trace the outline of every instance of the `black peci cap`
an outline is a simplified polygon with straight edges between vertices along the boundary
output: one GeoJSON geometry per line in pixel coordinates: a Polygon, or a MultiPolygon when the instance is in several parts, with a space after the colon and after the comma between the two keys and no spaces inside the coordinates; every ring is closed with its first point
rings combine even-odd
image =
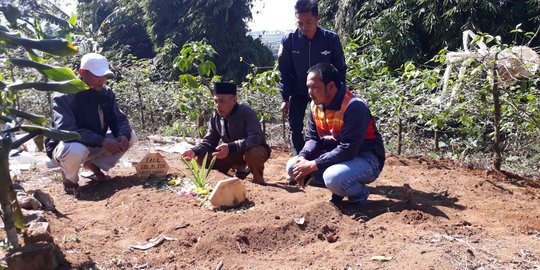
{"type": "Polygon", "coordinates": [[[236,84],[233,83],[217,82],[215,83],[214,84],[214,88],[212,92],[214,95],[219,94],[227,94],[236,95],[237,93],[237,91],[236,84]]]}

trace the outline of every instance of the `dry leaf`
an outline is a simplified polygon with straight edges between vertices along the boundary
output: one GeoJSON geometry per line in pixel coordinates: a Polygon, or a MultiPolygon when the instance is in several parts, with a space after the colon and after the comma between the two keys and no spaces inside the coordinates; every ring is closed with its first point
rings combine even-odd
{"type": "Polygon", "coordinates": [[[295,223],[299,225],[304,225],[305,221],[305,218],[303,217],[299,218],[294,218],[295,223]]]}
{"type": "Polygon", "coordinates": [[[162,235],[159,236],[150,240],[148,243],[135,245],[130,245],[129,247],[134,249],[145,250],[149,249],[156,246],[160,244],[165,240],[171,241],[175,241],[178,239],[169,237],[162,235]]]}
{"type": "Polygon", "coordinates": [[[374,261],[386,262],[392,260],[392,257],[382,256],[375,256],[371,257],[371,260],[374,261]]]}

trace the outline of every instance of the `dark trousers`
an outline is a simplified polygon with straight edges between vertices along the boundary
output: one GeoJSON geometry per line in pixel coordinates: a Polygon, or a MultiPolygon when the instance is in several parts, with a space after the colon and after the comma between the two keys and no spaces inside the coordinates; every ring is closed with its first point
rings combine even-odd
{"type": "MultiPolygon", "coordinates": [[[[251,171],[253,178],[253,182],[261,184],[265,182],[264,177],[264,163],[269,159],[270,155],[270,150],[263,146],[256,146],[242,153],[238,153],[230,154],[224,159],[217,159],[213,168],[227,175],[231,168],[236,170],[243,169],[247,165],[251,171]]],[[[197,162],[201,165],[204,158],[205,153],[201,153],[197,158],[197,162]]],[[[211,153],[209,153],[209,157],[207,159],[207,164],[210,164],[211,157],[211,153]]]]}
{"type": "Polygon", "coordinates": [[[311,100],[308,96],[291,96],[289,106],[289,113],[288,117],[290,130],[290,136],[294,153],[296,155],[301,151],[305,143],[304,128],[304,121],[306,109],[308,105],[311,100]]]}

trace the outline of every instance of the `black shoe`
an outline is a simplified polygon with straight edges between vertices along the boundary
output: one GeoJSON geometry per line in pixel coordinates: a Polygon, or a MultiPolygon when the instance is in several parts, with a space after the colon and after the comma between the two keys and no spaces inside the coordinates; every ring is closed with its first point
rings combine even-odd
{"type": "Polygon", "coordinates": [[[344,198],[344,197],[334,194],[332,194],[331,199],[329,201],[334,204],[338,204],[342,202],[344,198]]]}
{"type": "Polygon", "coordinates": [[[291,179],[288,179],[287,185],[289,185],[293,186],[298,184],[297,180],[293,178],[289,178],[291,179]]]}
{"type": "Polygon", "coordinates": [[[68,180],[64,180],[63,182],[64,192],[67,193],[65,194],[76,195],[79,190],[80,187],[78,183],[74,183],[68,180]]]}
{"type": "Polygon", "coordinates": [[[246,167],[243,171],[236,171],[235,173],[235,177],[236,177],[243,180],[248,176],[251,172],[249,168],[250,167],[246,167]]]}

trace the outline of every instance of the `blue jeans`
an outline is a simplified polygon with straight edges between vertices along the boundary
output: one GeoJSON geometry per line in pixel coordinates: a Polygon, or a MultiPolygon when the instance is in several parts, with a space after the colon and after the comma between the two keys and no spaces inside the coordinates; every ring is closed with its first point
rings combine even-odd
{"type": "MultiPolygon", "coordinates": [[[[313,173],[314,181],[323,181],[327,188],[334,194],[343,197],[348,197],[350,202],[354,202],[366,200],[369,194],[366,184],[373,182],[378,177],[380,173],[378,160],[373,153],[369,152],[357,155],[354,159],[333,165],[322,171],[320,170],[313,173]]],[[[286,169],[291,179],[295,179],[292,172],[298,156],[290,158],[287,164],[286,169]]]]}
{"type": "Polygon", "coordinates": [[[304,121],[306,109],[310,101],[309,97],[305,96],[291,96],[290,98],[288,119],[289,121],[290,135],[293,148],[294,154],[298,154],[302,149],[305,143],[305,139],[303,131],[304,129],[304,121]]]}

